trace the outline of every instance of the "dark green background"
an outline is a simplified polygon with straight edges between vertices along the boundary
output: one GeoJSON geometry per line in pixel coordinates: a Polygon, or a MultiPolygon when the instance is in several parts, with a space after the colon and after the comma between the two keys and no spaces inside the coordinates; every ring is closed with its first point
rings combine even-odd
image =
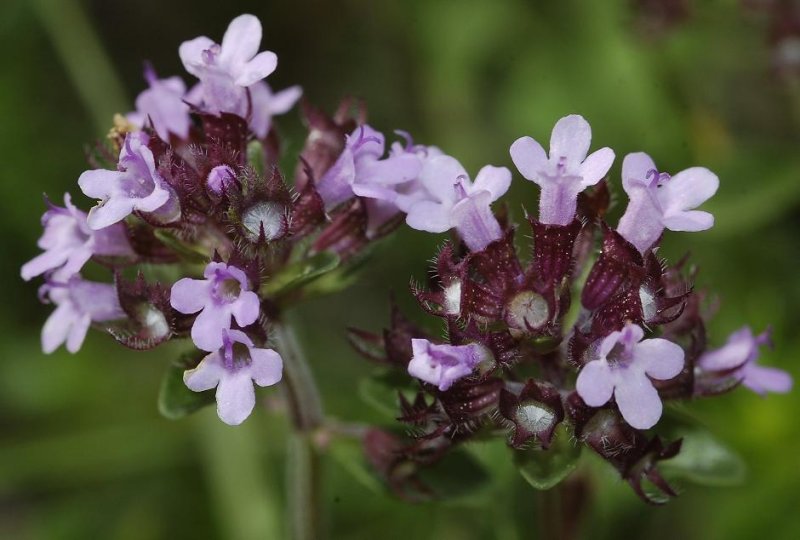
{"type": "MultiPolygon", "coordinates": [[[[35,254],[44,191],[57,200],[68,189],[83,208],[89,208],[74,182],[85,167],[83,147],[109,129],[111,114],[127,110],[142,87],[141,60],[151,59],[161,75],[184,74],[176,52],[181,41],[203,34],[220,39],[229,20],[244,11],[258,15],[264,24],[264,47],[279,54],[279,69],[269,80],[277,89],[299,82],[310,99],[331,109],[345,93],[365,98],[373,125],[386,132],[399,127],[459,158],[472,173],[486,163],[511,166],[507,151],[512,140],[526,134],[545,142],[555,120],[568,113],[581,113],[592,123],[597,147],[611,145],[619,157],[611,173],[618,201],[625,201],[618,181],[620,157],[644,149],[668,172],[702,163],[720,175],[721,191],[708,206],[718,221],[710,233],[668,235],[662,253],[674,261],[688,249],[701,269],[697,285],[715,289],[723,306],[711,326],[714,345],[744,323],[775,328],[776,350],[763,355],[765,363],[781,366],[799,377],[800,153],[800,90],[770,74],[765,17],[742,10],[736,0],[698,2],[688,23],[662,36],[641,32],[628,2],[620,0],[554,2],[417,0],[382,2],[372,0],[280,2],[5,0],[0,8],[0,186],[2,246],[0,321],[0,538],[137,539],[282,537],[284,419],[261,408],[239,429],[221,425],[211,409],[178,423],[162,419],[155,408],[160,375],[181,347],[172,345],[146,353],[131,353],[99,333],[90,335],[79,355],[40,353],[38,333],[50,309],[36,303],[36,283],[22,283],[18,268],[35,254]]],[[[664,508],[645,507],[610,470],[591,465],[595,505],[584,526],[585,538],[752,538],[766,533],[773,540],[800,538],[799,394],[762,399],[742,389],[728,396],[689,405],[688,409],[745,457],[750,469],[744,485],[704,489],[686,484],[680,497],[664,508]]],[[[334,538],[520,539],[536,536],[536,493],[516,477],[502,453],[489,448],[483,454],[496,464],[489,499],[460,504],[410,505],[368,490],[335,460],[326,466],[328,517],[334,538]]],[[[422,278],[440,237],[405,229],[387,242],[361,283],[344,293],[302,306],[295,315],[331,415],[362,422],[377,418],[357,397],[357,382],[370,368],[345,345],[343,330],[348,324],[376,329],[386,322],[388,290],[395,289],[402,304],[415,313],[406,287],[410,276],[422,278]]],[[[515,217],[536,206],[537,189],[517,175],[508,200],[515,217]]],[[[299,115],[294,111],[278,120],[291,154],[303,143],[299,115]]],[[[263,392],[268,402],[280,394],[274,389],[263,392]]]]}

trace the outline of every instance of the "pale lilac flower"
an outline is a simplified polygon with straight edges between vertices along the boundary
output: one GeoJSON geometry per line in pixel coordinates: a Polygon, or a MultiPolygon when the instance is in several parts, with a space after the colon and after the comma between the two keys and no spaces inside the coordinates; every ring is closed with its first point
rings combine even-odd
{"type": "Polygon", "coordinates": [[[57,281],[65,281],[79,272],[84,265],[93,255],[108,256],[132,256],[133,252],[122,224],[116,224],[94,232],[87,224],[87,215],[72,204],[70,194],[66,193],[64,197],[65,208],[56,206],[48,202],[49,209],[42,216],[43,233],[38,242],[38,246],[45,251],[21,267],[21,277],[27,281],[46,272],[55,271],[52,278],[57,281]]]}
{"type": "Polygon", "coordinates": [[[641,152],[628,154],[623,161],[622,170],[623,186],[630,199],[630,201],[616,231],[643,253],[657,241],[665,228],[674,231],[687,231],[691,232],[707,230],[714,225],[714,217],[710,213],[694,209],[712,197],[718,189],[719,179],[715,174],[703,167],[692,167],[672,176],[658,171],[652,159],[646,154],[641,152]]]}
{"type": "Polygon", "coordinates": [[[184,373],[184,382],[189,389],[196,392],[206,391],[216,387],[217,412],[220,419],[228,425],[239,425],[250,415],[255,405],[255,391],[252,383],[262,387],[274,385],[282,379],[282,359],[278,353],[270,349],[256,348],[250,338],[243,332],[236,330],[223,330],[221,347],[206,356],[197,367],[184,373]]]}
{"type": "Polygon", "coordinates": [[[650,379],[669,380],[678,375],[684,367],[684,353],[681,347],[665,339],[658,338],[642,340],[644,332],[638,325],[628,324],[623,330],[613,332],[599,342],[590,354],[591,360],[581,369],[576,382],[577,392],[587,405],[594,407],[602,406],[614,396],[620,412],[627,423],[636,429],[647,429],[655,425],[661,416],[663,407],[660,397],[650,379]]]}
{"type": "Polygon", "coordinates": [[[770,344],[770,332],[766,331],[755,337],[749,327],[744,327],[730,335],[725,345],[718,349],[704,353],[697,361],[696,369],[699,375],[708,374],[719,374],[723,376],[731,376],[741,381],[743,385],[757,393],[764,395],[768,392],[785,393],[791,389],[793,384],[792,377],[785,371],[775,368],[761,366],[757,364],[760,346],[770,344]]]}
{"type": "Polygon", "coordinates": [[[169,141],[169,134],[172,133],[182,139],[188,138],[191,123],[189,112],[189,106],[185,103],[186,93],[186,86],[182,79],[176,76],[160,80],[149,63],[145,68],[144,76],[150,87],[140,93],[136,100],[136,111],[128,114],[126,118],[131,123],[137,127],[142,128],[151,122],[159,137],[165,141],[169,141]]]}
{"type": "Polygon", "coordinates": [[[409,226],[415,229],[435,233],[441,233],[455,227],[462,239],[472,251],[479,251],[491,242],[502,237],[502,229],[490,209],[490,205],[506,192],[510,186],[511,172],[505,167],[484,166],[478,173],[473,183],[470,179],[465,170],[457,160],[447,155],[440,155],[426,160],[418,179],[420,185],[424,191],[415,195],[408,206],[406,221],[409,226]]]}
{"type": "Polygon", "coordinates": [[[172,286],[170,302],[173,308],[182,313],[189,314],[200,312],[192,326],[191,335],[196,347],[206,351],[214,351],[223,346],[223,330],[230,329],[232,316],[241,327],[254,323],[259,316],[260,303],[256,293],[251,291],[245,273],[240,269],[221,262],[211,262],[206,267],[204,274],[205,279],[198,280],[184,277],[172,286]]]}
{"type": "Polygon", "coordinates": [[[135,211],[153,213],[166,222],[173,221],[179,217],[180,211],[175,193],[158,172],[152,151],[148,147],[149,138],[144,132],[127,134],[119,159],[119,170],[115,171],[99,169],[84,172],[77,181],[84,194],[91,198],[100,199],[99,204],[90,210],[87,221],[90,228],[94,230],[100,230],[120,221],[135,211]]]}
{"type": "Polygon", "coordinates": [[[328,209],[332,208],[353,197],[354,194],[363,197],[384,199],[376,194],[384,192],[387,187],[408,182],[415,179],[420,172],[421,163],[418,157],[411,153],[394,154],[382,160],[385,150],[385,139],[383,134],[366,125],[361,125],[348,137],[344,150],[332,167],[322,177],[316,186],[328,209]]]}
{"type": "Polygon", "coordinates": [[[101,322],[121,319],[126,316],[119,303],[116,287],[110,284],[98,283],[86,281],[78,276],[74,276],[65,283],[49,282],[41,287],[39,294],[57,306],[46,322],[42,330],[41,339],[43,351],[48,354],[56,350],[61,344],[66,343],[67,350],[71,353],[78,352],[92,322],[101,322]]]}
{"type": "Polygon", "coordinates": [[[471,374],[474,369],[483,361],[490,359],[491,353],[481,345],[474,343],[463,345],[435,344],[425,339],[411,339],[413,356],[408,366],[408,373],[412,376],[437,387],[442,391],[446,391],[458,380],[471,374]]]}
{"type": "Polygon", "coordinates": [[[259,81],[249,87],[252,108],[250,120],[250,129],[260,138],[266,137],[271,127],[273,116],[285,114],[295,105],[302,95],[302,88],[298,86],[293,86],[277,92],[273,93],[269,85],[263,81],[259,81]]]}
{"type": "Polygon", "coordinates": [[[531,137],[522,137],[515,141],[510,148],[511,159],[523,177],[534,182],[540,186],[539,221],[544,224],[557,225],[567,225],[575,219],[578,194],[587,188],[596,184],[606,175],[614,160],[614,153],[609,147],[602,148],[587,156],[591,141],[591,129],[587,121],[580,115],[570,115],[560,119],[552,129],[549,158],[541,145],[531,137]]]}
{"type": "Polygon", "coordinates": [[[179,47],[179,54],[186,70],[202,82],[203,108],[210,113],[228,112],[247,117],[248,103],[246,88],[270,75],[277,68],[277,56],[271,51],[258,52],[262,36],[261,22],[254,15],[244,14],[234,19],[226,31],[220,46],[205,35],[183,43],[179,47]]]}

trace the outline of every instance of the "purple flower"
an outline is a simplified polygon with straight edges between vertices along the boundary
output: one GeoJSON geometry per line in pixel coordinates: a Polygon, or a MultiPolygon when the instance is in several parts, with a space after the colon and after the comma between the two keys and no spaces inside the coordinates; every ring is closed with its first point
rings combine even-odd
{"type": "Polygon", "coordinates": [[[21,277],[27,281],[46,272],[56,270],[53,279],[57,281],[65,281],[80,271],[83,266],[93,255],[110,256],[131,256],[133,252],[122,224],[116,224],[97,231],[91,230],[87,224],[87,215],[72,204],[71,197],[67,192],[64,197],[65,208],[48,203],[49,208],[42,216],[43,233],[38,242],[38,246],[45,251],[21,267],[21,277]]]}
{"type": "Polygon", "coordinates": [[[440,391],[446,391],[458,380],[471,374],[474,368],[483,361],[489,359],[491,353],[481,345],[474,343],[463,345],[434,344],[425,339],[411,339],[413,356],[408,366],[408,373],[414,377],[438,387],[440,391]]]}
{"type": "Polygon", "coordinates": [[[422,190],[401,204],[407,209],[406,223],[414,229],[436,233],[440,233],[455,227],[466,244],[473,251],[478,251],[486,247],[489,243],[502,237],[502,231],[499,224],[490,209],[490,204],[495,201],[508,190],[511,180],[511,172],[506,168],[487,165],[478,172],[474,182],[470,180],[465,170],[457,160],[447,155],[439,155],[426,160],[418,180],[422,190]]]}
{"type": "Polygon", "coordinates": [[[576,384],[577,392],[586,404],[592,407],[602,406],[614,396],[621,414],[629,425],[638,429],[647,429],[655,425],[661,416],[663,407],[659,396],[650,379],[668,380],[680,374],[684,364],[684,353],[681,347],[667,340],[659,338],[643,340],[644,332],[638,325],[628,324],[623,330],[613,332],[596,344],[594,351],[589,354],[594,358],[586,364],[579,373],[576,384]]]}
{"type": "Polygon", "coordinates": [[[236,330],[223,330],[220,348],[206,356],[197,367],[184,373],[184,382],[189,389],[196,392],[206,391],[216,387],[217,412],[220,419],[228,425],[240,425],[251,413],[255,404],[255,394],[253,383],[263,387],[274,385],[282,379],[282,360],[279,354],[273,350],[254,347],[252,340],[243,332],[236,330]]]}
{"type": "Polygon", "coordinates": [[[48,354],[53,352],[62,344],[66,342],[66,349],[73,354],[79,350],[92,322],[101,322],[125,318],[125,314],[120,305],[116,289],[114,285],[85,281],[78,276],[74,276],[65,283],[48,282],[40,288],[40,296],[48,299],[57,306],[44,325],[41,337],[43,351],[48,354]]]}
{"type": "Polygon", "coordinates": [[[697,361],[696,370],[699,376],[706,374],[718,374],[722,377],[731,376],[741,381],[743,385],[757,393],[764,395],[768,392],[785,393],[791,389],[793,384],[792,377],[786,372],[776,368],[764,367],[757,364],[757,360],[759,356],[759,346],[770,344],[770,334],[768,330],[755,337],[749,327],[744,327],[730,335],[725,345],[718,349],[704,353],[697,361]]]}
{"type": "Polygon", "coordinates": [[[657,241],[665,228],[674,231],[687,231],[692,232],[706,230],[714,225],[714,217],[708,212],[693,210],[714,195],[719,185],[718,177],[706,168],[694,167],[685,170],[673,176],[659,172],[650,156],[643,152],[628,154],[623,161],[622,170],[623,187],[631,199],[619,223],[616,231],[643,253],[657,241]]]}
{"type": "Polygon", "coordinates": [[[549,158],[541,145],[531,137],[522,137],[515,141],[510,148],[512,160],[522,176],[537,183],[541,189],[539,209],[539,222],[549,225],[568,225],[575,217],[578,194],[588,187],[594,185],[606,175],[614,160],[614,152],[606,147],[596,151],[587,156],[591,141],[591,127],[581,115],[570,115],[560,119],[553,128],[550,141],[550,153],[549,158]]]}
{"type": "Polygon", "coordinates": [[[353,197],[354,194],[363,197],[386,200],[385,194],[393,192],[390,187],[414,180],[418,175],[422,166],[419,157],[412,153],[393,154],[382,160],[385,150],[385,139],[383,134],[366,125],[361,125],[347,139],[344,150],[332,167],[319,180],[317,188],[328,210],[353,197]]]}
{"type": "Polygon", "coordinates": [[[262,35],[261,22],[254,15],[244,14],[234,19],[230,24],[223,38],[221,46],[204,35],[183,43],[179,46],[179,54],[186,70],[202,82],[203,107],[210,113],[229,112],[243,117],[247,116],[248,104],[246,88],[270,75],[277,68],[277,56],[269,51],[258,53],[262,35]]]}
{"type": "Polygon", "coordinates": [[[214,351],[223,346],[223,331],[230,329],[232,316],[242,328],[255,322],[259,316],[260,303],[257,294],[250,290],[247,278],[243,271],[238,268],[219,262],[213,262],[208,264],[204,272],[205,279],[200,280],[184,278],[175,283],[172,288],[170,301],[173,308],[182,313],[189,314],[200,312],[192,326],[191,335],[196,347],[206,351],[214,351]]]}
{"type": "Polygon", "coordinates": [[[85,195],[100,200],[99,204],[90,210],[87,221],[90,228],[94,230],[103,229],[122,220],[135,211],[153,213],[166,222],[176,220],[180,214],[176,196],[170,187],[157,171],[153,153],[148,147],[149,138],[144,132],[129,133],[120,154],[118,171],[100,169],[83,172],[78,181],[79,185],[85,195]]]}
{"type": "Polygon", "coordinates": [[[273,116],[287,113],[302,96],[302,88],[298,86],[292,86],[274,94],[268,84],[263,81],[259,81],[249,87],[252,110],[250,121],[250,129],[260,138],[266,137],[271,127],[273,116]]]}
{"type": "Polygon", "coordinates": [[[182,139],[187,139],[189,134],[190,126],[189,106],[184,102],[186,95],[186,86],[182,79],[176,76],[159,80],[151,65],[147,64],[145,68],[144,76],[149,85],[148,89],[140,93],[136,100],[136,111],[127,114],[127,120],[136,126],[141,128],[151,122],[159,137],[165,141],[169,141],[169,134],[173,133],[182,139]]]}

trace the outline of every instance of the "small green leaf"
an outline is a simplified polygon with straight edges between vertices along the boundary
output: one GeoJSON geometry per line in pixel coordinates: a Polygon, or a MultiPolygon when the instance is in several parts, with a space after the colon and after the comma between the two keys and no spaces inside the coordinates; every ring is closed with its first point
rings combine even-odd
{"type": "Polygon", "coordinates": [[[556,433],[552,444],[548,450],[535,449],[520,451],[514,451],[514,461],[520,473],[530,485],[539,490],[547,490],[557,485],[576,469],[581,450],[581,446],[573,444],[569,439],[569,435],[565,429],[561,428],[556,433]]]}
{"type": "Polygon", "coordinates": [[[215,394],[213,390],[202,392],[194,392],[187,388],[183,381],[183,374],[187,367],[187,360],[197,354],[193,352],[183,356],[178,360],[170,364],[162,380],[158,401],[159,412],[165,417],[172,420],[180,419],[202,408],[215,402],[215,394]]]}
{"type": "Polygon", "coordinates": [[[263,175],[266,169],[265,160],[265,153],[263,144],[258,140],[251,140],[247,146],[247,161],[259,175],[263,175]]]}
{"type": "Polygon", "coordinates": [[[338,463],[343,469],[349,473],[354,480],[376,494],[385,494],[386,490],[384,485],[372,469],[366,462],[363,449],[360,440],[356,440],[349,438],[337,437],[327,449],[328,453],[334,461],[338,463]]]}
{"type": "Polygon", "coordinates": [[[674,434],[674,438],[683,437],[683,443],[679,454],[673,458],[659,463],[659,467],[667,478],[683,479],[699,485],[712,486],[730,486],[742,484],[746,477],[746,466],[744,461],[741,457],[703,428],[696,427],[679,429],[674,434]]]}
{"type": "Polygon", "coordinates": [[[261,288],[261,292],[269,296],[280,296],[306,285],[334,270],[340,265],[341,259],[336,253],[325,251],[287,266],[265,283],[261,288]]]}

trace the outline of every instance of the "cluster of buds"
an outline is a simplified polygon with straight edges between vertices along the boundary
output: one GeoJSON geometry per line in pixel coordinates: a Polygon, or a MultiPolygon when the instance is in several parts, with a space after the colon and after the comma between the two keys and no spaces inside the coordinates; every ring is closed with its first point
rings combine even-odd
{"type": "Polygon", "coordinates": [[[302,96],[298,86],[274,93],[264,80],[277,68],[277,55],[259,51],[263,28],[253,15],[241,15],[231,22],[220,44],[205,36],[181,43],[178,54],[187,72],[199,80],[189,90],[181,77],[159,78],[150,64],[144,69],[148,87],[136,98],[136,111],[117,117],[106,142],[97,144],[88,157],[93,168],[81,174],[77,184],[84,195],[98,202],[87,213],[77,208],[67,193],[63,208],[47,202],[39,246],[43,252],[21,268],[23,280],[44,276],[40,299],[56,307],[42,330],[42,347],[48,354],[63,344],[73,353],[79,350],[90,326],[110,334],[123,345],[142,351],[174,339],[190,338],[195,350],[183,364],[185,386],[196,393],[216,390],[217,412],[225,423],[236,425],[248,417],[255,405],[255,386],[271,386],[282,380],[282,357],[269,347],[271,330],[286,306],[312,294],[336,288],[334,278],[321,285],[313,278],[346,274],[372,244],[402,223],[403,213],[425,198],[416,192],[424,162],[441,152],[410,143],[394,143],[386,155],[385,136],[365,123],[363,107],[346,100],[332,117],[304,102],[303,113],[309,131],[289,187],[279,169],[280,141],[272,117],[289,111],[302,96]],[[92,282],[80,276],[90,261],[113,271],[113,283],[92,282]],[[172,276],[169,283],[158,283],[153,277],[172,276]],[[391,199],[378,194],[393,192],[391,199]]]}
{"type": "Polygon", "coordinates": [[[430,287],[411,286],[422,309],[443,320],[447,337],[435,340],[394,310],[391,327],[381,335],[351,330],[351,342],[370,359],[417,379],[414,399],[401,394],[399,420],[409,427],[405,438],[382,430],[367,437],[367,455],[398,493],[406,495],[421,481],[418,472],[446,457],[455,446],[480,435],[503,433],[513,449],[548,452],[561,424],[575,443],[585,445],[613,465],[645,501],[657,501],[641,487],[646,479],[669,497],[675,493],[659,472],[656,464],[679,453],[680,440],[667,443],[651,431],[662,417],[664,401],[716,395],[742,385],[760,393],[789,391],[792,381],[786,372],[758,365],[759,347],[769,342],[769,332],[756,336],[746,327],[736,332],[721,349],[707,350],[702,294],[691,287],[692,272],[684,272],[685,260],[672,267],[656,255],[663,231],[703,231],[713,226],[713,215],[696,209],[717,192],[719,180],[710,170],[696,166],[672,175],[659,170],[647,153],[631,153],[622,162],[622,186],[630,201],[615,229],[604,220],[610,199],[606,178],[616,155],[607,147],[589,154],[592,130],[584,118],[573,114],[558,121],[552,132],[549,155],[536,140],[523,136],[509,147],[512,160],[522,176],[540,186],[538,218],[527,217],[534,243],[527,263],[519,258],[514,227],[492,213],[489,205],[507,190],[512,173],[504,168],[485,167],[472,184],[453,158],[430,157],[418,181],[439,200],[416,202],[406,218],[411,227],[438,232],[454,226],[459,239],[444,245],[437,257],[430,287]],[[413,210],[424,209],[424,218],[413,210]]]}

